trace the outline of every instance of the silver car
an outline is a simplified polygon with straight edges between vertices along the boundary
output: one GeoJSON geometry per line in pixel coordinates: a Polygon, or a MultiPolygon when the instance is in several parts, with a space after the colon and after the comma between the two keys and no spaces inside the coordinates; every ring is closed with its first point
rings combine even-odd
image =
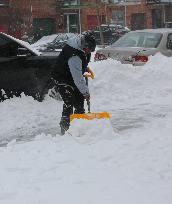
{"type": "Polygon", "coordinates": [[[132,31],[126,34],[110,46],[101,49],[96,52],[94,60],[96,61],[103,60],[110,58],[118,60],[123,64],[144,65],[148,60],[150,55],[154,55],[158,52],[162,53],[164,55],[170,57],[172,56],[172,28],[163,28],[159,29],[146,29],[142,30],[132,31]]]}

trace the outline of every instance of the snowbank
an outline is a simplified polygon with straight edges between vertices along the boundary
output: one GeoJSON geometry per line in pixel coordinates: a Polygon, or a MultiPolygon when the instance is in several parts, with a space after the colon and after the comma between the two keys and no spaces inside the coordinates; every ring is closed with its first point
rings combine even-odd
{"type": "Polygon", "coordinates": [[[172,186],[172,156],[171,152],[172,140],[171,136],[172,128],[172,82],[171,84],[172,73],[171,66],[172,62],[172,58],[167,58],[159,54],[150,58],[148,64],[142,67],[134,67],[130,65],[122,65],[118,62],[111,60],[99,62],[91,62],[90,65],[95,72],[96,79],[89,81],[91,96],[91,110],[95,112],[104,111],[108,111],[111,115],[111,120],[99,121],[74,121],[68,132],[63,137],[59,135],[59,131],[58,124],[61,116],[62,102],[47,97],[45,101],[41,103],[35,101],[30,97],[22,96],[22,98],[16,98],[0,103],[1,116],[0,120],[1,130],[0,136],[1,144],[8,142],[7,146],[0,147],[0,203],[5,204],[35,204],[39,203],[44,204],[51,203],[74,204],[78,203],[87,204],[112,204],[116,203],[121,204],[172,204],[172,198],[171,192],[172,186]]]}

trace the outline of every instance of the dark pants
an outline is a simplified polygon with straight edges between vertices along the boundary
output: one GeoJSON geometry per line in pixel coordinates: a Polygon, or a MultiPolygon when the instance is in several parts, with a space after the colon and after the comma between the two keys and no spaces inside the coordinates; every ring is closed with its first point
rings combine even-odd
{"type": "Polygon", "coordinates": [[[80,114],[85,113],[84,104],[84,98],[83,96],[76,87],[71,86],[67,84],[62,84],[58,83],[57,87],[58,91],[59,92],[61,96],[63,101],[64,101],[62,115],[60,123],[60,126],[63,126],[66,131],[69,128],[70,124],[70,115],[73,114],[73,109],[75,109],[74,112],[76,114],[80,114]]]}

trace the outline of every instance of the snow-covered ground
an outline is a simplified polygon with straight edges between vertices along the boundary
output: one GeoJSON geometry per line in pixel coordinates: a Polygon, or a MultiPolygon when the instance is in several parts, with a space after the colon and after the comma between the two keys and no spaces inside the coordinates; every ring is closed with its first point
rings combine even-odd
{"type": "Polygon", "coordinates": [[[89,81],[91,96],[91,109],[95,112],[108,111],[111,115],[111,120],[74,121],[71,126],[68,133],[63,136],[59,136],[59,129],[58,125],[61,113],[62,105],[62,101],[57,101],[47,96],[46,100],[41,103],[35,101],[30,97],[14,98],[0,103],[0,111],[1,115],[0,120],[0,139],[1,143],[0,152],[0,204],[55,204],[59,203],[64,204],[152,204],[172,204],[172,155],[171,153],[172,145],[172,71],[171,66],[172,62],[172,58],[167,58],[159,54],[150,59],[149,63],[142,67],[134,67],[130,65],[122,65],[118,62],[111,60],[90,63],[90,67],[94,70],[96,78],[89,81]]]}

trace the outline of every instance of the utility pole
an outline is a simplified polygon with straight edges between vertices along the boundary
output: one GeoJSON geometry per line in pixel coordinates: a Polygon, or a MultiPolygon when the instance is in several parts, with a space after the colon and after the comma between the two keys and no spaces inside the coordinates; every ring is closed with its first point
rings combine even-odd
{"type": "Polygon", "coordinates": [[[100,33],[100,37],[101,43],[103,46],[104,47],[105,47],[104,42],[104,38],[101,25],[100,13],[100,9],[98,5],[99,5],[100,1],[99,3],[99,0],[96,0],[96,3],[97,7],[96,5],[97,17],[98,25],[100,33]]]}

